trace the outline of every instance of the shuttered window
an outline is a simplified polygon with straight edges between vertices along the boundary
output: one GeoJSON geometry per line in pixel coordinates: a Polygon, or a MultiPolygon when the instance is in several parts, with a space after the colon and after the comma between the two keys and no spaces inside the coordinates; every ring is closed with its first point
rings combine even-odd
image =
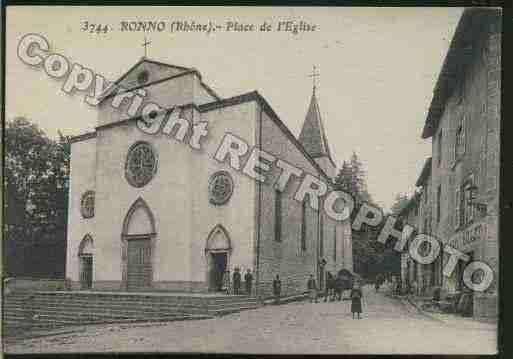
{"type": "Polygon", "coordinates": [[[460,188],[458,183],[455,194],[455,214],[454,212],[455,220],[455,228],[458,229],[461,225],[461,211],[460,207],[461,203],[460,188]]]}
{"type": "Polygon", "coordinates": [[[306,200],[303,200],[302,205],[302,216],[301,235],[301,239],[300,248],[302,252],[306,251],[306,200]]]}
{"type": "Polygon", "coordinates": [[[319,242],[319,254],[322,258],[324,255],[324,220],[322,214],[320,215],[320,219],[319,242]]]}
{"type": "Polygon", "coordinates": [[[281,241],[281,236],[282,206],[281,201],[282,203],[282,195],[281,191],[277,190],[275,192],[275,240],[277,241],[281,241]]]}

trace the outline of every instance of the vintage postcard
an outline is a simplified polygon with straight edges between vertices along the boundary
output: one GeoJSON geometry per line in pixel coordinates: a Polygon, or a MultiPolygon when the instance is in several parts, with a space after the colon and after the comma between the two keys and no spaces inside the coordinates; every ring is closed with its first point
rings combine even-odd
{"type": "Polygon", "coordinates": [[[489,354],[497,352],[501,79],[501,8],[215,7],[50,7],[7,6],[6,10],[5,65],[3,300],[2,340],[4,353],[181,352],[279,354],[489,354]]]}

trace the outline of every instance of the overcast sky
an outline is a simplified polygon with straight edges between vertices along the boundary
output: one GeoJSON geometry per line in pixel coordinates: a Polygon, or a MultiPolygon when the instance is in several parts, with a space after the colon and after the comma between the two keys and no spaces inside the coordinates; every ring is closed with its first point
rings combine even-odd
{"type": "Polygon", "coordinates": [[[366,166],[369,191],[376,202],[388,209],[399,192],[411,193],[425,159],[431,153],[431,141],[420,138],[436,79],[462,9],[458,8],[226,8],[75,7],[71,8],[46,7],[34,11],[33,7],[10,7],[7,12],[6,97],[6,119],[23,116],[38,124],[49,136],[56,136],[57,130],[74,135],[90,130],[96,125],[96,110],[83,103],[83,93],[69,96],[61,92],[62,81],[49,78],[41,69],[30,68],[16,57],[16,47],[22,36],[28,33],[42,34],[49,40],[51,49],[113,80],[130,68],[144,53],[142,45],[145,35],[151,42],[148,57],[162,62],[196,68],[202,73],[204,81],[225,98],[255,90],[263,95],[294,134],[298,135],[307,110],[312,90],[311,70],[314,63],[320,71],[317,90],[322,117],[333,157],[338,166],[355,151],[366,166]],[[279,21],[303,21],[317,26],[317,31],[295,34],[289,32],[203,33],[164,33],[120,32],[120,21],[191,20],[204,23],[210,20],[222,24],[228,21],[259,24],[265,21],[276,26],[279,21]],[[111,25],[115,30],[105,34],[92,34],[81,31],[82,21],[111,25]]]}

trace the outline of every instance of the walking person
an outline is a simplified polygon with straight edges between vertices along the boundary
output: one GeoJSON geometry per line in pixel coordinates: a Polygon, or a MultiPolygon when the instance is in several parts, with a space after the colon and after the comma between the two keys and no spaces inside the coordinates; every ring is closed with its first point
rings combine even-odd
{"type": "Polygon", "coordinates": [[[248,296],[252,294],[251,293],[253,277],[250,269],[248,268],[246,273],[244,277],[246,292],[248,296]]]}
{"type": "Polygon", "coordinates": [[[357,313],[357,319],[361,319],[360,315],[362,312],[362,305],[363,295],[362,288],[359,282],[355,282],[352,289],[350,294],[351,300],[351,305],[352,319],[355,319],[355,313],[357,313]]]}
{"type": "Polygon", "coordinates": [[[233,294],[235,295],[239,295],[240,293],[241,279],[241,275],[240,271],[238,267],[236,267],[234,272],[233,275],[233,294]]]}
{"type": "Polygon", "coordinates": [[[277,306],[278,305],[280,301],[281,289],[281,281],[278,274],[275,278],[273,281],[273,288],[274,302],[277,306]]]}
{"type": "Polygon", "coordinates": [[[307,283],[307,287],[309,294],[310,301],[312,304],[315,300],[315,303],[318,303],[317,298],[317,287],[316,282],[313,275],[310,275],[310,277],[307,283]]]}

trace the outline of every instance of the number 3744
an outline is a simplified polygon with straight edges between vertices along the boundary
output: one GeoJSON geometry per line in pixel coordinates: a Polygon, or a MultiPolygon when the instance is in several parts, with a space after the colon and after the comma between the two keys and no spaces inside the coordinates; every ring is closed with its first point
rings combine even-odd
{"type": "Polygon", "coordinates": [[[107,24],[92,23],[88,21],[83,21],[82,24],[81,31],[86,32],[99,34],[103,34],[108,33],[111,29],[111,27],[107,24]]]}

